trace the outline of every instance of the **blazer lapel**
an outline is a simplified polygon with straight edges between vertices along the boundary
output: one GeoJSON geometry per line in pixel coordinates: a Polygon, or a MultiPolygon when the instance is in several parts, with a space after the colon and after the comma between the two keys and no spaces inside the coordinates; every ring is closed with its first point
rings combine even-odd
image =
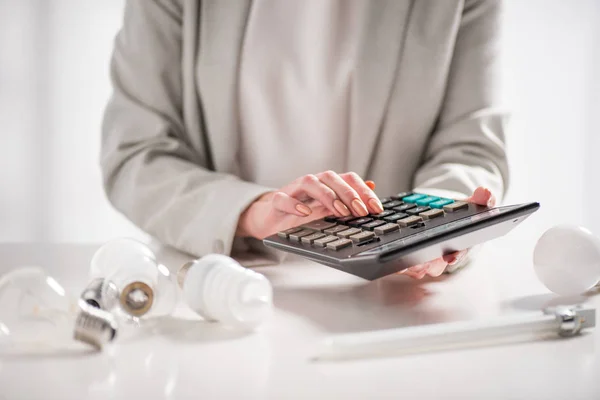
{"type": "Polygon", "coordinates": [[[209,1],[201,1],[200,16],[200,35],[197,59],[198,63],[197,76],[204,116],[205,127],[211,149],[214,168],[218,171],[236,174],[239,167],[237,160],[239,141],[239,129],[237,84],[238,78],[239,59],[251,4],[251,0],[219,1],[209,1]]]}
{"type": "Polygon", "coordinates": [[[371,163],[371,158],[379,136],[395,80],[411,11],[413,0],[380,0],[370,2],[358,54],[355,82],[355,89],[352,94],[353,105],[350,120],[349,167],[365,178],[371,163]]]}

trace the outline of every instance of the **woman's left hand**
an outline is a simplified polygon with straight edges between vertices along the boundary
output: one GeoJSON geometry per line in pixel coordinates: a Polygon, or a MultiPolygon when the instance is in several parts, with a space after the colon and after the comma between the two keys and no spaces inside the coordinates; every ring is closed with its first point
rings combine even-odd
{"type": "MultiPolygon", "coordinates": [[[[441,275],[449,265],[454,265],[462,261],[467,254],[468,250],[465,249],[436,259],[426,263],[410,267],[400,272],[401,274],[409,276],[416,279],[421,279],[427,275],[434,277],[441,275]]],[[[491,191],[483,187],[479,187],[474,191],[473,195],[465,200],[474,203],[491,207],[495,206],[496,200],[491,191]]]]}

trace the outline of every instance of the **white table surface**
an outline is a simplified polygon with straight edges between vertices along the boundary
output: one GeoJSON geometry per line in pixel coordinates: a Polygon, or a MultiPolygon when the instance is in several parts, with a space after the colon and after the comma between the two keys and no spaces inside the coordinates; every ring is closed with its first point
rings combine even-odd
{"type": "MultiPolygon", "coordinates": [[[[530,261],[535,240],[510,235],[485,245],[474,264],[458,274],[418,282],[404,276],[392,276],[372,283],[311,262],[297,262],[258,268],[273,284],[276,310],[273,318],[256,333],[243,336],[193,318],[184,307],[151,333],[146,330],[130,331],[107,352],[42,357],[16,357],[0,359],[0,399],[202,399],[364,398],[447,399],[600,399],[600,332],[593,331],[578,338],[504,345],[484,348],[375,359],[322,363],[311,361],[319,341],[330,334],[482,318],[541,309],[546,305],[571,301],[552,296],[536,279],[530,261]]],[[[98,246],[59,244],[1,244],[0,249],[0,274],[19,265],[41,264],[68,289],[79,293],[85,284],[90,257],[98,246]]],[[[159,257],[170,269],[175,269],[188,258],[169,249],[160,249],[159,257]]],[[[588,302],[600,307],[600,296],[590,296],[588,302]]]]}

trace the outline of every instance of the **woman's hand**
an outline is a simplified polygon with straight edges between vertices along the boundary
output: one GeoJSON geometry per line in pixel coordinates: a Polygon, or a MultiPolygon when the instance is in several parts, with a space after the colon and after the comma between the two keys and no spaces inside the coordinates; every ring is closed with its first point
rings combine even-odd
{"type": "Polygon", "coordinates": [[[280,231],[316,220],[332,214],[338,217],[347,216],[365,216],[370,213],[375,214],[382,212],[383,208],[377,196],[366,182],[355,173],[351,172],[339,174],[329,170],[315,175],[310,174],[299,178],[277,191],[265,194],[251,204],[242,214],[238,222],[237,236],[248,236],[261,239],[280,231]]]}
{"type": "MultiPolygon", "coordinates": [[[[449,265],[454,265],[462,261],[467,254],[468,250],[463,250],[442,257],[423,264],[414,266],[400,272],[400,273],[417,279],[421,279],[427,275],[434,277],[441,275],[449,265]]],[[[486,206],[491,207],[495,206],[496,200],[492,193],[487,188],[479,187],[474,191],[473,195],[466,200],[467,201],[486,206]]]]}

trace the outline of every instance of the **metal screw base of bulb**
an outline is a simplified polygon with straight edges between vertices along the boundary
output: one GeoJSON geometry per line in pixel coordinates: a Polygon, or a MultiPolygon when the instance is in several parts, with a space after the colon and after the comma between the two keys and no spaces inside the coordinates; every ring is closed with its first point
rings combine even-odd
{"type": "Polygon", "coordinates": [[[92,306],[87,303],[80,301],[79,305],[80,309],[76,319],[74,333],[74,339],[92,346],[99,350],[106,344],[114,340],[118,328],[116,320],[113,315],[108,312],[92,306]]]}
{"type": "Polygon", "coordinates": [[[120,300],[120,304],[123,310],[134,317],[139,317],[144,315],[151,309],[154,298],[154,292],[152,288],[143,282],[136,281],[129,284],[121,291],[120,300]]]}
{"type": "Polygon", "coordinates": [[[103,310],[111,310],[117,304],[119,295],[116,285],[112,282],[102,278],[96,278],[89,283],[82,293],[80,297],[86,303],[93,307],[99,308],[103,310]]]}

